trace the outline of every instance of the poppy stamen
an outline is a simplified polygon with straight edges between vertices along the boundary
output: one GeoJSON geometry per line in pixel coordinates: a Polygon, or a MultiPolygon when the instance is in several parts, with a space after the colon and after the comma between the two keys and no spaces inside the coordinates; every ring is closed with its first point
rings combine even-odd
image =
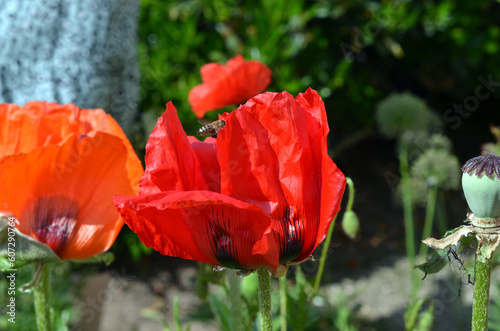
{"type": "Polygon", "coordinates": [[[24,213],[23,219],[34,227],[30,230],[35,236],[37,240],[49,246],[56,254],[60,255],[63,251],[75,228],[78,219],[79,209],[78,203],[64,196],[44,196],[29,203],[24,213]]]}

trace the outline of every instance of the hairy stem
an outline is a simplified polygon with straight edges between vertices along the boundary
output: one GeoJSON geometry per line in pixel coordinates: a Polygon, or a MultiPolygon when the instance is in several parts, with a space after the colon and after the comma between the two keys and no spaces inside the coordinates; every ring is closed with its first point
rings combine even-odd
{"type": "Polygon", "coordinates": [[[34,291],[34,303],[37,326],[39,331],[52,331],[53,329],[52,321],[51,317],[50,292],[50,270],[46,264],[40,264],[38,267],[37,274],[39,274],[39,279],[35,286],[34,291]]]}
{"type": "Polygon", "coordinates": [[[492,259],[489,259],[484,262],[480,262],[476,257],[475,278],[473,301],[472,324],[471,331],[488,331],[489,300],[491,276],[492,259]]]}
{"type": "Polygon", "coordinates": [[[261,331],[271,331],[273,323],[272,315],[271,300],[271,276],[267,268],[257,268],[258,282],[258,289],[259,307],[260,315],[261,331]]]}

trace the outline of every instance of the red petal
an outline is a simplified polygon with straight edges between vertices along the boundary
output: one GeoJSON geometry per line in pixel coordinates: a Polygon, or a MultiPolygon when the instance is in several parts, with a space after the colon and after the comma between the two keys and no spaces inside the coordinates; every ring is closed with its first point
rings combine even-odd
{"type": "Polygon", "coordinates": [[[216,182],[220,172],[216,154],[216,150],[213,141],[195,143],[188,138],[177,115],[177,111],[170,101],[165,112],[159,119],[148,140],[145,159],[146,163],[146,172],[141,181],[141,194],[148,194],[162,191],[177,190],[194,190],[217,189],[219,184],[207,182],[207,178],[216,182]]]}
{"type": "Polygon", "coordinates": [[[324,104],[317,92],[309,88],[305,93],[298,94],[297,101],[304,110],[313,116],[307,118],[308,131],[310,135],[311,145],[315,160],[317,160],[317,169],[321,174],[321,196],[321,202],[320,221],[313,245],[309,252],[306,251],[295,260],[300,261],[306,259],[323,240],[326,236],[332,220],[340,210],[340,204],[344,193],[346,182],[345,177],[332,160],[328,153],[327,136],[330,131],[327,120],[324,104]]]}
{"type": "Polygon", "coordinates": [[[293,231],[297,228],[302,228],[305,234],[303,238],[303,249],[296,261],[306,259],[323,239],[332,217],[339,211],[341,197],[345,184],[345,179],[328,155],[326,137],[329,131],[323,102],[315,91],[309,90],[295,99],[288,93],[264,93],[253,98],[231,114],[222,116],[226,121],[226,126],[219,134],[218,141],[221,169],[224,169],[221,180],[221,192],[240,200],[259,204],[277,221],[277,231],[293,231]],[[284,215],[293,215],[294,224],[289,224],[284,215]]]}
{"type": "Polygon", "coordinates": [[[196,86],[190,91],[189,98],[189,102],[195,113],[198,117],[202,118],[207,111],[241,103],[258,94],[265,90],[270,83],[272,74],[269,68],[263,64],[257,61],[245,61],[240,55],[228,61],[225,66],[219,64],[213,63],[205,65],[201,68],[201,75],[204,83],[196,86]]]}
{"type": "Polygon", "coordinates": [[[238,262],[244,268],[252,269],[262,267],[276,268],[278,264],[278,257],[277,248],[271,232],[269,218],[259,207],[242,202],[217,193],[206,191],[193,191],[187,192],[172,191],[140,196],[130,198],[117,196],[114,200],[115,206],[131,229],[138,234],[140,239],[146,246],[151,247],[165,255],[195,260],[215,265],[222,263],[214,253],[216,249],[215,240],[226,244],[229,239],[238,262]],[[214,228],[216,233],[212,233],[214,228]]]}
{"type": "Polygon", "coordinates": [[[188,139],[193,149],[200,164],[203,175],[207,184],[207,189],[216,192],[220,192],[220,167],[218,159],[218,153],[217,148],[216,139],[210,137],[202,141],[192,136],[188,136],[188,139]]]}

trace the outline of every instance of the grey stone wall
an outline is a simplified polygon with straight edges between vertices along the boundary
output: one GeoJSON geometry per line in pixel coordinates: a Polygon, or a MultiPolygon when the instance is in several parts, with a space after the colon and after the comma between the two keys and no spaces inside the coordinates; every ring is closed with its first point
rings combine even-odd
{"type": "Polygon", "coordinates": [[[127,131],[134,119],[137,110],[139,98],[139,72],[137,60],[137,29],[140,0],[0,0],[0,103],[13,103],[21,105],[33,100],[42,100],[63,103],[73,103],[82,108],[101,108],[112,115],[127,131]]]}

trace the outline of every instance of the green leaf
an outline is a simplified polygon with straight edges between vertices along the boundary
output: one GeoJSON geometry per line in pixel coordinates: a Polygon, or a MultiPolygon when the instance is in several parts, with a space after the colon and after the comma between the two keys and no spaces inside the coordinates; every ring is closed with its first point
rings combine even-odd
{"type": "Polygon", "coordinates": [[[0,265],[3,271],[20,267],[30,263],[40,263],[59,262],[61,261],[58,256],[54,253],[50,247],[42,243],[31,237],[19,232],[15,226],[15,218],[0,217],[0,257],[4,259],[0,265]],[[7,268],[5,268],[5,259],[8,259],[7,268]]]}
{"type": "Polygon", "coordinates": [[[433,314],[434,304],[431,300],[429,306],[426,310],[420,312],[421,309],[426,300],[422,298],[413,304],[409,306],[405,314],[405,330],[418,331],[428,331],[432,328],[433,320],[433,314]]]}
{"type": "Polygon", "coordinates": [[[228,307],[221,301],[219,297],[214,294],[210,294],[209,299],[210,306],[211,306],[214,311],[215,315],[218,316],[224,330],[231,330],[231,326],[230,311],[228,307]]]}
{"type": "Polygon", "coordinates": [[[432,274],[436,273],[440,271],[447,265],[448,261],[447,259],[448,249],[444,250],[438,250],[434,251],[430,258],[428,258],[426,262],[422,264],[414,266],[414,269],[417,268],[423,271],[425,274],[424,279],[427,274],[432,274]]]}

